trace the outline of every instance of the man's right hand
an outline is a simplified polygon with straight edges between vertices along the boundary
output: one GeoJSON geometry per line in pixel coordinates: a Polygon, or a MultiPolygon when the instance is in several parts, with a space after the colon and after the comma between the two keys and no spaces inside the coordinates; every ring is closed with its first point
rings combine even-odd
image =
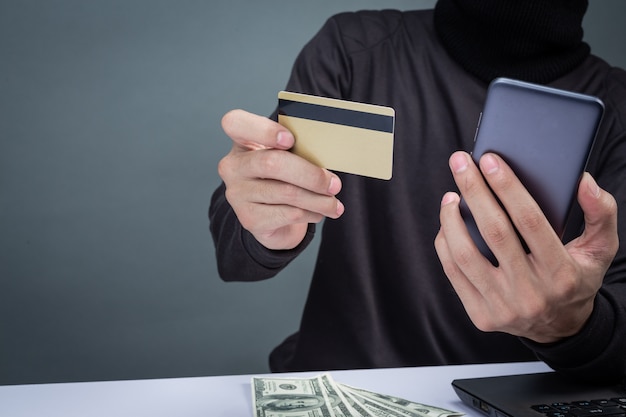
{"type": "Polygon", "coordinates": [[[294,248],[303,240],[309,223],[319,223],[324,217],[337,218],[343,214],[345,206],[335,197],[341,189],[341,182],[337,175],[323,168],[319,167],[288,151],[294,144],[293,134],[283,126],[265,117],[249,113],[242,110],[232,110],[222,117],[222,127],[233,142],[232,150],[219,162],[218,171],[226,187],[226,198],[243,226],[247,230],[266,248],[277,250],[294,248]]]}

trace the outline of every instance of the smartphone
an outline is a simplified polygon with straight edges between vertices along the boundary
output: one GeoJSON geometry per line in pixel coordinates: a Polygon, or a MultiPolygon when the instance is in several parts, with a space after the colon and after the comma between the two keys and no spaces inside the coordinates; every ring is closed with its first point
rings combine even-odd
{"type": "MultiPolygon", "coordinates": [[[[497,78],[490,84],[475,136],[472,157],[477,164],[482,155],[487,152],[496,153],[504,159],[539,205],[557,234],[562,238],[570,211],[575,200],[578,184],[584,170],[604,112],[604,106],[600,98],[506,78],[497,78]]],[[[497,261],[482,237],[467,206],[462,198],[461,211],[469,232],[480,251],[497,266],[497,261]]],[[[520,236],[523,245],[528,250],[520,236]]]]}

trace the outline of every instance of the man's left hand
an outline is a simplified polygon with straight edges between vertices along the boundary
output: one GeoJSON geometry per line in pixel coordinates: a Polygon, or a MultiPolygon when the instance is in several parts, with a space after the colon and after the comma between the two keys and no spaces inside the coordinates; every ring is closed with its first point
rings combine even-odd
{"type": "Polygon", "coordinates": [[[603,278],[618,249],[617,220],[617,204],[611,195],[600,188],[588,172],[583,175],[578,188],[577,198],[585,216],[584,233],[564,246],[535,201],[502,158],[494,154],[483,154],[478,168],[468,153],[456,152],[450,157],[450,165],[455,181],[469,208],[484,239],[500,264],[495,266],[480,253],[470,237],[459,210],[460,196],[454,192],[446,193],[442,200],[440,214],[441,227],[435,241],[435,246],[444,271],[455,289],[472,321],[481,331],[499,331],[531,339],[540,343],[550,343],[575,334],[583,327],[592,312],[595,297],[602,284],[603,278]],[[516,234],[516,228],[531,251],[527,254],[516,234]],[[504,207],[500,206],[493,193],[498,197],[504,207]]]}

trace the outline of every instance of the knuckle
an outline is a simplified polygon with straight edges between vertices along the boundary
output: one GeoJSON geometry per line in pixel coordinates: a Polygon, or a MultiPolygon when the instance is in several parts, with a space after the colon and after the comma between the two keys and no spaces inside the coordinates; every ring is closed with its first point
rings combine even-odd
{"type": "Polygon", "coordinates": [[[519,313],[509,308],[506,308],[498,311],[497,317],[495,314],[491,324],[491,331],[514,332],[514,329],[519,329],[519,322],[527,322],[527,319],[521,319],[519,313]]]}
{"type": "Polygon", "coordinates": [[[282,152],[269,150],[267,151],[256,151],[257,157],[255,160],[256,165],[259,172],[263,173],[262,176],[275,178],[274,177],[281,171],[283,163],[283,159],[281,156],[282,152]]]}
{"type": "Polygon", "coordinates": [[[239,221],[244,229],[249,231],[253,233],[258,226],[256,221],[254,217],[251,213],[246,210],[236,210],[236,214],[239,221]]]}
{"type": "Polygon", "coordinates": [[[545,297],[536,298],[531,301],[530,300],[524,303],[520,303],[521,309],[519,316],[517,320],[523,323],[530,324],[542,322],[546,321],[546,318],[549,314],[549,303],[545,297]]]}
{"type": "Polygon", "coordinates": [[[558,299],[565,300],[573,298],[578,292],[580,286],[578,280],[575,276],[573,272],[564,274],[564,277],[560,278],[558,284],[555,289],[555,297],[558,299]]]}
{"type": "Polygon", "coordinates": [[[461,191],[464,196],[469,197],[481,192],[484,188],[482,184],[478,181],[473,181],[468,178],[466,178],[462,183],[462,187],[460,186],[461,191]]]}
{"type": "Polygon", "coordinates": [[[283,201],[291,201],[295,202],[300,201],[303,190],[299,187],[295,185],[291,184],[284,184],[281,188],[281,194],[283,201]]]}
{"type": "Polygon", "coordinates": [[[229,157],[224,157],[218,162],[217,169],[218,174],[222,180],[225,180],[229,175],[231,171],[232,173],[232,164],[229,157]]]}
{"type": "Polygon", "coordinates": [[[233,191],[230,187],[226,187],[224,194],[226,199],[230,204],[232,207],[234,199],[235,196],[233,191]]]}
{"type": "MultiPolygon", "coordinates": [[[[440,258],[441,264],[445,275],[448,277],[451,282],[453,282],[460,278],[456,268],[456,264],[451,260],[447,259],[441,259],[441,256],[440,258]]],[[[459,289],[457,289],[456,292],[459,293],[459,296],[462,296],[459,289]]]]}
{"type": "Polygon", "coordinates": [[[435,249],[438,254],[442,253],[444,248],[444,245],[446,245],[445,238],[442,231],[440,229],[435,237],[434,241],[434,245],[435,249]]]}
{"type": "Polygon", "coordinates": [[[521,230],[525,230],[531,232],[539,230],[543,227],[545,218],[542,212],[535,210],[531,211],[522,215],[518,218],[518,228],[521,230]]]}
{"type": "Polygon", "coordinates": [[[502,302],[492,303],[479,315],[472,317],[472,321],[477,328],[484,332],[508,332],[515,333],[521,328],[528,327],[530,323],[534,323],[532,313],[523,311],[516,305],[504,304],[504,300],[499,300],[502,302]]]}
{"type": "Polygon", "coordinates": [[[475,260],[475,254],[473,250],[468,247],[463,247],[458,249],[455,254],[455,261],[459,268],[462,270],[470,266],[475,260]]]}
{"type": "Polygon", "coordinates": [[[242,213],[247,213],[250,209],[250,204],[246,200],[244,195],[242,197],[241,188],[233,186],[227,186],[224,191],[224,195],[226,200],[229,204],[235,211],[236,217],[241,217],[242,213]]]}
{"type": "Polygon", "coordinates": [[[503,244],[508,238],[507,227],[507,221],[502,216],[498,216],[493,218],[483,227],[483,231],[486,241],[495,246],[499,246],[503,244]]]}
{"type": "Polygon", "coordinates": [[[240,222],[243,229],[253,232],[254,230],[254,223],[246,216],[239,215],[238,218],[240,222]]]}
{"type": "Polygon", "coordinates": [[[316,190],[324,191],[324,192],[328,189],[330,180],[330,176],[325,174],[327,173],[324,170],[320,168],[311,176],[313,184],[316,190]]]}
{"type": "Polygon", "coordinates": [[[302,209],[295,207],[291,206],[291,207],[280,210],[279,213],[283,224],[290,224],[303,223],[306,219],[306,211],[302,209]]]}

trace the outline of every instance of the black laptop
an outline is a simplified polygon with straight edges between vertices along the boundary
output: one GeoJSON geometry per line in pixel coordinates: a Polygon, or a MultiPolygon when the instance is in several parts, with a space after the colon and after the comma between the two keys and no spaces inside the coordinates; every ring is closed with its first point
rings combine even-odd
{"type": "Polygon", "coordinates": [[[602,386],[580,383],[555,372],[478,378],[457,379],[453,381],[452,385],[460,399],[468,405],[491,417],[601,417],[605,416],[618,417],[626,417],[626,388],[622,385],[602,386]]]}

